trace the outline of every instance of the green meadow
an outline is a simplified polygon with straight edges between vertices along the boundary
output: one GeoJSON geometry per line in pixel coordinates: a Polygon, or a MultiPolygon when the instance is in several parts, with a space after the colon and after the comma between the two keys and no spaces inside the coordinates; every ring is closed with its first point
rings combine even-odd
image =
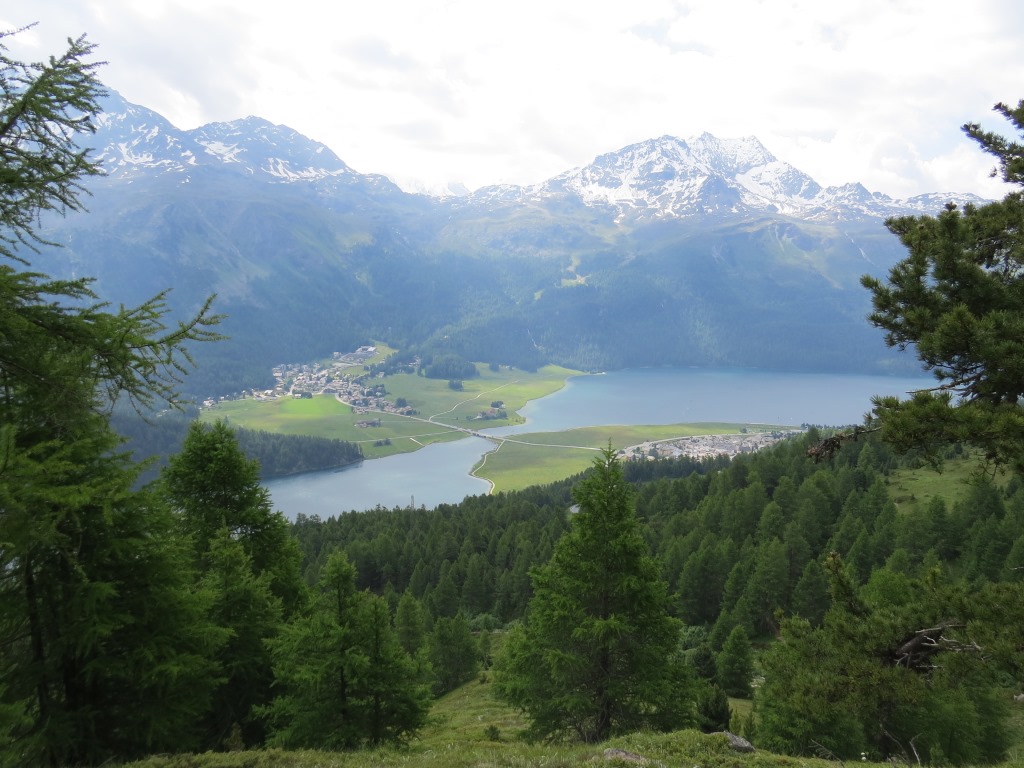
{"type": "MultiPolygon", "coordinates": [[[[408,374],[391,375],[378,380],[385,385],[389,402],[401,398],[419,413],[412,417],[377,411],[361,412],[327,394],[304,399],[285,397],[272,400],[246,399],[227,401],[202,411],[201,418],[206,421],[225,420],[229,425],[278,433],[335,438],[359,444],[367,460],[412,451],[433,443],[460,439],[473,431],[523,423],[518,411],[530,401],[557,392],[576,371],[549,365],[533,373],[504,367],[497,371],[478,363],[479,377],[463,381],[462,391],[450,388],[447,381],[408,374]],[[499,400],[505,418],[480,418],[499,400]]],[[[587,469],[599,450],[611,445],[615,450],[650,441],[698,435],[739,433],[743,427],[766,429],[765,425],[702,423],[696,424],[632,426],[619,425],[587,427],[557,432],[523,434],[496,441],[496,449],[483,458],[472,474],[491,482],[493,491],[508,491],[560,480],[587,469]]]]}
{"type": "Polygon", "coordinates": [[[726,434],[738,434],[745,428],[762,430],[775,428],[770,426],[726,423],[695,423],[691,424],[630,426],[620,425],[587,427],[556,432],[519,434],[503,440],[494,451],[486,455],[474,469],[473,475],[491,482],[494,491],[520,490],[529,486],[557,481],[581,472],[589,467],[599,451],[609,446],[617,450],[649,441],[660,441],[697,435],[726,434]]]}
{"type": "MultiPolygon", "coordinates": [[[[640,765],[715,768],[835,768],[844,764],[834,759],[784,757],[761,750],[746,755],[731,750],[725,735],[686,730],[660,734],[643,732],[617,737],[597,745],[578,744],[532,743],[523,740],[524,721],[520,714],[495,699],[489,675],[484,674],[477,680],[469,683],[434,702],[429,725],[407,746],[340,752],[305,750],[289,751],[274,749],[188,755],[162,755],[129,764],[124,768],[584,768],[588,767],[627,768],[640,765]]],[[[732,699],[730,703],[735,715],[744,716],[751,702],[732,699]]],[[[1020,766],[1016,755],[1001,766],[1020,766]]],[[[863,761],[861,766],[892,766],[863,761]]]]}
{"type": "Polygon", "coordinates": [[[393,402],[401,396],[419,413],[414,417],[374,411],[362,413],[329,395],[317,395],[310,399],[280,398],[273,400],[244,399],[224,402],[202,411],[200,418],[206,421],[225,420],[228,424],[254,430],[342,439],[359,444],[368,459],[413,451],[432,443],[463,438],[468,430],[504,426],[523,422],[517,413],[527,402],[553,393],[563,387],[567,378],[579,372],[556,366],[546,366],[535,372],[504,368],[494,372],[484,365],[478,365],[479,378],[465,380],[461,391],[450,389],[448,382],[409,374],[392,375],[379,380],[387,388],[387,399],[393,402]],[[480,419],[480,413],[490,411],[491,403],[500,400],[508,417],[501,419],[480,419]],[[360,422],[373,422],[379,419],[379,426],[358,426],[360,422]]]}

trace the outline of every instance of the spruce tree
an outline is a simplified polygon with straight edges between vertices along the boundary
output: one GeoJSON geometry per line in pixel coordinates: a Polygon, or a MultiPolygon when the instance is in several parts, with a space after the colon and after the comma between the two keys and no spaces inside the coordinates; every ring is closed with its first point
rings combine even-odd
{"type": "Polygon", "coordinates": [[[479,669],[478,648],[472,636],[468,622],[461,612],[453,618],[441,618],[436,620],[429,639],[429,660],[434,676],[434,693],[439,696],[451,691],[473,678],[479,669]]]}
{"type": "Polygon", "coordinates": [[[753,676],[753,661],[751,644],[743,626],[736,626],[729,635],[716,659],[717,682],[728,695],[739,698],[751,698],[751,680],[753,676]]]}
{"type": "Polygon", "coordinates": [[[221,680],[203,720],[203,747],[219,750],[236,733],[245,745],[258,745],[264,740],[265,730],[255,711],[270,701],[273,681],[270,654],[265,642],[276,635],[281,627],[281,600],[271,593],[269,574],[256,575],[242,543],[225,532],[209,542],[208,566],[199,584],[211,602],[209,617],[214,624],[229,633],[228,640],[215,657],[220,665],[221,680]]]}
{"type": "Polygon", "coordinates": [[[531,572],[534,592],[524,623],[510,633],[495,679],[499,695],[522,710],[530,720],[532,734],[541,737],[571,736],[585,742],[599,742],[619,733],[645,728],[668,730],[692,723],[692,680],[678,650],[681,623],[670,617],[668,589],[648,549],[635,514],[632,491],[612,450],[608,448],[594,463],[593,471],[572,491],[579,510],[573,517],[571,530],[557,542],[550,563],[531,572]]]}

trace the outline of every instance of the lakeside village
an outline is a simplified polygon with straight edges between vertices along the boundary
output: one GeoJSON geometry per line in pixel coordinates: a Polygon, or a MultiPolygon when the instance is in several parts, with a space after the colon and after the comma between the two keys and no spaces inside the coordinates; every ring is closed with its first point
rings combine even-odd
{"type": "MultiPolygon", "coordinates": [[[[283,364],[273,367],[272,372],[276,383],[272,389],[243,391],[240,397],[258,400],[272,400],[283,397],[308,398],[318,394],[332,395],[353,408],[355,413],[382,412],[413,417],[419,413],[399,398],[395,401],[387,400],[385,386],[377,380],[385,374],[369,374],[366,363],[378,352],[375,346],[362,346],[353,352],[345,353],[335,352],[327,363],[283,364]]],[[[617,453],[623,460],[636,461],[687,457],[701,459],[753,453],[803,431],[795,428],[786,430],[750,426],[742,429],[740,434],[701,435],[650,441],[622,449],[617,453]]],[[[369,428],[379,425],[379,418],[356,422],[358,427],[369,428]]],[[[479,419],[496,418],[493,408],[480,413],[479,419]]],[[[215,407],[216,401],[206,400],[202,407],[215,407]]]]}
{"type": "MultiPolygon", "coordinates": [[[[263,390],[243,390],[237,397],[266,401],[287,397],[298,398],[311,398],[315,395],[332,395],[340,401],[352,406],[355,413],[365,413],[371,411],[393,413],[406,416],[417,415],[415,410],[400,401],[396,403],[385,399],[386,390],[384,384],[372,380],[376,378],[383,378],[383,374],[372,375],[367,371],[366,364],[378,351],[375,346],[362,346],[353,352],[345,353],[334,352],[331,360],[323,364],[318,362],[305,364],[280,364],[271,369],[275,382],[274,388],[263,390]]],[[[203,408],[212,408],[219,401],[212,399],[203,401],[203,408]]]]}

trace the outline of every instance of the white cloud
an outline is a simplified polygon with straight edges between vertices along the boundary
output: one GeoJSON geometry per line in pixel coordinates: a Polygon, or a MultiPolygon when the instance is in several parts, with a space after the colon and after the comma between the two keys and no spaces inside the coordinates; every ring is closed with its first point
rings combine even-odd
{"type": "Polygon", "coordinates": [[[665,134],[687,137],[707,130],[722,137],[756,135],[779,157],[829,185],[861,180],[869,189],[897,196],[953,190],[997,194],[986,175],[992,163],[958,131],[965,120],[987,120],[992,103],[1024,98],[1024,14],[1016,0],[981,0],[968,6],[951,0],[872,0],[841,4],[817,0],[686,2],[597,0],[584,4],[529,0],[500,5],[469,0],[393,0],[381,3],[257,2],[239,0],[39,0],[25,18],[7,18],[10,26],[38,19],[41,25],[18,43],[40,55],[57,50],[65,37],[87,32],[109,64],[102,77],[128,99],[159,111],[180,127],[256,114],[324,142],[356,170],[421,180],[433,186],[460,179],[472,188],[497,182],[536,183],[626,144],[665,134]]]}

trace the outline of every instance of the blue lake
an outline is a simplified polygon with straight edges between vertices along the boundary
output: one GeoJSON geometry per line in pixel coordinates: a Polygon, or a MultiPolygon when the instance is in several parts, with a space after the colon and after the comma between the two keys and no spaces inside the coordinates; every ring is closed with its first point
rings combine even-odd
{"type": "MultiPolygon", "coordinates": [[[[901,395],[930,385],[932,380],[923,378],[680,368],[649,368],[573,377],[561,391],[528,404],[520,413],[527,423],[487,431],[496,435],[556,431],[584,426],[688,423],[695,422],[743,422],[788,425],[811,424],[838,426],[859,423],[870,408],[871,395],[901,395]]],[[[292,519],[299,513],[324,517],[352,510],[413,505],[429,507],[459,501],[468,495],[486,493],[489,484],[468,474],[481,455],[494,447],[488,440],[469,437],[458,441],[430,445],[415,452],[369,461],[338,471],[313,473],[266,481],[276,508],[292,519]]]]}

